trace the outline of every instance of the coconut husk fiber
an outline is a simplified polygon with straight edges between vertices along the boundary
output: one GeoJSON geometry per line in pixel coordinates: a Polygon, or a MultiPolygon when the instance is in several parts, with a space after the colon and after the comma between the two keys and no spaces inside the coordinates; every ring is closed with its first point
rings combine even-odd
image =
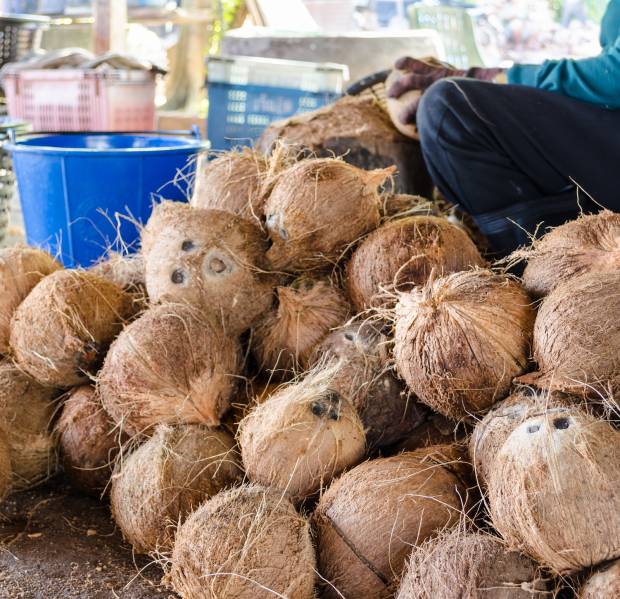
{"type": "Polygon", "coordinates": [[[300,502],[324,488],[345,469],[354,466],[363,459],[365,452],[365,436],[363,426],[348,396],[341,394],[334,389],[333,378],[337,371],[334,367],[312,370],[299,382],[284,386],[262,403],[256,406],[240,424],[238,436],[244,467],[249,480],[272,488],[286,495],[295,502],[300,502]]]}
{"type": "Polygon", "coordinates": [[[0,355],[7,354],[9,350],[10,322],[14,312],[19,305],[42,278],[63,267],[47,253],[35,248],[17,246],[13,247],[0,249],[0,355]]]}
{"type": "Polygon", "coordinates": [[[397,599],[540,599],[549,596],[546,583],[537,564],[519,552],[509,551],[500,538],[479,532],[470,532],[461,527],[457,527],[414,547],[397,595],[397,599]]]}
{"type": "Polygon", "coordinates": [[[381,599],[392,597],[412,548],[438,532],[459,522],[467,496],[466,486],[443,457],[443,448],[435,447],[363,463],[340,477],[321,498],[313,517],[317,538],[319,571],[327,583],[324,587],[324,597],[363,597],[367,599],[381,599]]]}
{"type": "Polygon", "coordinates": [[[187,520],[178,532],[172,558],[172,566],[167,579],[171,587],[184,599],[272,599],[277,596],[299,599],[314,599],[315,569],[315,558],[308,521],[295,511],[294,506],[279,493],[254,485],[243,486],[220,493],[199,507],[187,520]]]}
{"type": "Polygon", "coordinates": [[[409,291],[415,286],[425,285],[433,269],[439,276],[486,265],[484,260],[473,242],[463,230],[442,218],[431,216],[413,216],[389,222],[371,233],[354,252],[347,266],[346,275],[347,289],[355,307],[360,312],[368,308],[394,304],[396,291],[409,291]]]}
{"type": "Polygon", "coordinates": [[[124,330],[112,345],[98,377],[98,389],[104,408],[121,430],[130,435],[146,432],[157,424],[203,424],[217,426],[230,405],[231,398],[236,389],[236,381],[241,369],[240,347],[237,340],[224,332],[219,324],[215,324],[197,309],[184,304],[163,304],[151,308],[124,330]]]}
{"type": "Polygon", "coordinates": [[[157,553],[171,551],[177,526],[204,501],[223,489],[240,481],[242,474],[236,454],[234,439],[227,432],[198,425],[183,425],[175,426],[161,425],[155,431],[152,437],[119,462],[113,477],[110,497],[113,516],[124,537],[138,553],[157,553]]]}
{"type": "Polygon", "coordinates": [[[293,147],[305,149],[318,156],[324,157],[341,156],[350,164],[368,170],[385,168],[395,164],[398,172],[394,181],[394,189],[401,193],[426,195],[430,193],[432,184],[424,163],[419,143],[402,135],[394,126],[385,110],[373,98],[345,97],[316,111],[296,115],[286,120],[274,123],[267,128],[257,143],[257,148],[268,154],[277,142],[293,147]]]}
{"type": "Polygon", "coordinates": [[[616,560],[598,569],[590,575],[581,587],[579,593],[579,599],[617,599],[620,595],[620,560],[616,560]]]}
{"type": "Polygon", "coordinates": [[[520,550],[556,573],[563,574],[572,573],[620,556],[620,433],[607,422],[588,415],[577,407],[530,418],[513,431],[497,454],[488,477],[488,501],[493,525],[512,549],[520,550]]]}
{"type": "Polygon", "coordinates": [[[488,270],[472,270],[430,280],[425,286],[401,295],[395,310],[395,335],[394,356],[398,372],[415,395],[423,402],[439,413],[454,420],[465,419],[484,412],[497,401],[508,395],[512,379],[526,370],[530,351],[530,343],[535,315],[529,297],[517,280],[488,270]]]}
{"type": "Polygon", "coordinates": [[[123,254],[115,252],[109,252],[105,259],[91,267],[88,271],[114,283],[129,292],[138,295],[144,295],[146,292],[144,257],[140,254],[123,254]]]}

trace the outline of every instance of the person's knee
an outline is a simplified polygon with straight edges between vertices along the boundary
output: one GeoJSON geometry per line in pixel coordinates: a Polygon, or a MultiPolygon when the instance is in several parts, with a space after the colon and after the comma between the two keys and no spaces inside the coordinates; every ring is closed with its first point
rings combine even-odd
{"type": "Polygon", "coordinates": [[[426,139],[435,139],[445,118],[447,111],[457,109],[462,94],[458,89],[455,79],[441,79],[428,88],[424,93],[421,98],[416,117],[417,126],[422,140],[426,139]]]}

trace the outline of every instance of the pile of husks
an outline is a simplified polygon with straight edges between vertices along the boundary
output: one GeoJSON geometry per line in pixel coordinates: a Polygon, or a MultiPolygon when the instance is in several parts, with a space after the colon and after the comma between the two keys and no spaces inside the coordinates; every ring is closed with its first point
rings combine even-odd
{"type": "Polygon", "coordinates": [[[161,202],[144,228],[138,257],[115,256],[88,271],[66,270],[41,250],[18,248],[0,251],[0,490],[2,496],[37,484],[62,470],[76,488],[110,502],[113,519],[136,552],[150,555],[162,564],[164,584],[184,599],[325,598],[370,599],[544,598],[558,591],[605,599],[620,596],[620,554],[620,434],[614,424],[620,387],[620,215],[607,212],[584,217],[549,232],[519,255],[528,262],[522,280],[488,262],[465,231],[426,200],[387,192],[393,168],[367,171],[334,158],[287,159],[277,150],[271,158],[246,149],[201,161],[191,204],[161,202]]]}

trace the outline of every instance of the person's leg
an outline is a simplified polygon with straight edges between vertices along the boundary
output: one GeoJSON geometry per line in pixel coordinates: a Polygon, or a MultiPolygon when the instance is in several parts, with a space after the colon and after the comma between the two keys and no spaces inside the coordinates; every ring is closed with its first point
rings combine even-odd
{"type": "Polygon", "coordinates": [[[574,181],[599,203],[613,210],[620,210],[620,197],[615,172],[620,152],[620,111],[611,111],[555,94],[523,86],[498,85],[467,79],[448,79],[436,83],[425,92],[416,118],[426,163],[436,185],[447,198],[472,215],[497,252],[506,253],[528,239],[522,228],[533,234],[537,225],[554,226],[578,215],[580,210],[595,211],[599,208],[582,194],[578,197],[574,181]]]}

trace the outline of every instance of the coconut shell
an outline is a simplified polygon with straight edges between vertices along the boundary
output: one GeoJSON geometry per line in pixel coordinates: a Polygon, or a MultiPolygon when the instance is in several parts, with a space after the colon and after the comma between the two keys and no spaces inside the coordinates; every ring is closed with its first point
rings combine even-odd
{"type": "Polygon", "coordinates": [[[277,288],[278,305],[266,315],[258,326],[253,330],[252,348],[258,362],[263,370],[269,370],[277,376],[281,376],[302,371],[302,365],[307,363],[310,354],[318,342],[328,334],[330,330],[343,324],[349,316],[350,306],[343,293],[326,279],[316,279],[302,276],[289,286],[277,288]]]}
{"type": "Polygon", "coordinates": [[[298,502],[318,492],[345,469],[355,465],[363,459],[365,450],[365,437],[362,423],[348,397],[333,390],[332,381],[335,372],[334,368],[312,371],[300,382],[286,386],[272,395],[263,403],[255,407],[240,424],[238,437],[244,466],[249,480],[275,489],[288,495],[293,501],[298,502]]]}
{"type": "Polygon", "coordinates": [[[63,267],[47,253],[35,248],[17,246],[13,247],[0,249],[0,354],[7,354],[9,350],[10,324],[11,319],[16,309],[40,280],[53,272],[63,267]]]}
{"type": "MultiPolygon", "coordinates": [[[[389,115],[394,126],[404,135],[415,140],[419,140],[419,133],[416,124],[406,124],[401,121],[401,116],[403,112],[415,102],[419,101],[422,95],[422,90],[412,90],[405,93],[398,98],[387,98],[386,103],[389,115]]],[[[402,77],[406,72],[394,68],[388,76],[385,82],[386,89],[388,89],[402,77]]]]}
{"type": "Polygon", "coordinates": [[[255,485],[244,485],[221,493],[199,507],[187,520],[178,532],[173,554],[171,571],[167,578],[172,588],[184,599],[272,599],[277,596],[299,599],[314,599],[315,559],[308,521],[296,512],[294,506],[280,494],[255,485]]]}
{"type": "Polygon", "coordinates": [[[524,285],[532,295],[539,297],[547,295],[560,284],[586,273],[604,273],[620,270],[620,214],[604,210],[597,214],[581,216],[552,230],[533,244],[532,248],[523,252],[528,261],[523,276],[524,285]]]}
{"type": "Polygon", "coordinates": [[[132,298],[117,285],[93,274],[74,270],[56,271],[44,278],[32,291],[16,310],[12,319],[10,343],[17,363],[25,372],[43,385],[59,387],[70,387],[86,382],[99,368],[110,344],[121,330],[124,322],[133,312],[132,298]]]}
{"type": "Polygon", "coordinates": [[[433,269],[439,276],[468,269],[474,266],[484,266],[485,262],[473,242],[461,228],[451,224],[445,219],[432,216],[412,216],[387,223],[369,235],[354,252],[347,266],[347,289],[355,307],[360,312],[368,308],[392,304],[395,300],[395,291],[410,291],[414,286],[425,285],[433,269]]]}
{"type": "Polygon", "coordinates": [[[236,339],[224,333],[219,324],[214,324],[198,310],[184,304],[163,304],[151,308],[125,329],[112,345],[99,375],[98,388],[104,408],[120,428],[129,435],[145,432],[157,424],[203,424],[216,426],[229,407],[241,366],[240,348],[236,339]]]}
{"type": "Polygon", "coordinates": [[[173,427],[161,424],[155,431],[152,437],[119,463],[113,477],[110,498],[113,517],[128,542],[140,553],[171,551],[177,526],[184,519],[205,500],[215,495],[221,490],[238,482],[242,475],[236,456],[234,439],[227,432],[198,425],[181,425],[173,427]]]}
{"type": "Polygon", "coordinates": [[[152,303],[169,302],[186,303],[199,307],[207,314],[221,321],[230,335],[237,335],[253,325],[272,305],[275,282],[273,275],[265,272],[265,254],[267,243],[262,231],[257,224],[226,211],[197,209],[180,202],[164,202],[156,207],[142,235],[142,249],[145,259],[147,292],[152,303]]]}
{"type": "Polygon", "coordinates": [[[267,253],[267,257],[272,267],[278,270],[299,271],[328,266],[338,261],[349,247],[362,236],[380,224],[380,199],[376,189],[390,176],[392,169],[364,171],[337,159],[312,159],[303,161],[283,171],[278,178],[265,205],[266,227],[272,243],[267,253]]]}
{"type": "Polygon", "coordinates": [[[56,410],[56,405],[53,401],[56,394],[54,390],[40,385],[7,360],[0,362],[0,433],[4,433],[10,452],[12,479],[11,487],[16,491],[29,488],[51,477],[57,469],[56,437],[50,432],[50,426],[56,410]]]}
{"type": "Polygon", "coordinates": [[[319,571],[329,584],[325,586],[324,597],[363,597],[367,599],[384,599],[392,596],[412,547],[421,543],[441,530],[458,523],[466,494],[465,486],[455,474],[438,459],[439,453],[433,448],[365,462],[345,474],[334,483],[321,498],[313,517],[317,535],[319,571]]]}
{"type": "Polygon", "coordinates": [[[599,569],[589,576],[581,588],[579,594],[579,599],[617,599],[620,595],[620,560],[617,560],[599,569]]]}
{"type": "Polygon", "coordinates": [[[413,393],[423,402],[439,413],[454,420],[465,419],[485,411],[508,394],[512,379],[527,368],[534,317],[534,312],[527,294],[516,280],[487,270],[474,270],[454,274],[430,281],[426,286],[401,295],[396,310],[394,357],[398,371],[413,393]]]}
{"type": "Polygon", "coordinates": [[[488,477],[488,498],[493,525],[513,549],[518,549],[558,574],[568,574],[620,556],[620,433],[605,421],[599,420],[576,408],[529,418],[513,431],[497,454],[488,477]]]}
{"type": "Polygon", "coordinates": [[[545,582],[541,578],[538,566],[531,560],[518,552],[508,550],[499,538],[478,532],[469,532],[456,528],[428,541],[420,546],[414,547],[406,573],[402,580],[396,599],[543,599],[548,596],[545,582]]]}
{"type": "Polygon", "coordinates": [[[10,454],[10,448],[7,440],[4,431],[0,430],[0,503],[10,490],[11,485],[12,473],[10,454]]]}
{"type": "Polygon", "coordinates": [[[90,272],[108,280],[119,286],[129,292],[140,294],[144,293],[146,288],[145,277],[145,268],[144,259],[141,254],[130,254],[126,255],[114,252],[110,252],[106,258],[89,269],[90,272]]]}

